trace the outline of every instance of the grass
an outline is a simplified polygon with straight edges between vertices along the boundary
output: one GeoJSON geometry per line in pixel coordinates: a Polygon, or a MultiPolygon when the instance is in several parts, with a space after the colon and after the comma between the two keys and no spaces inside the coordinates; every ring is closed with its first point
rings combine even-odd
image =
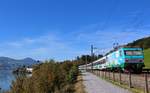
{"type": "Polygon", "coordinates": [[[144,51],[144,58],[145,56],[144,60],[145,68],[150,68],[150,48],[145,50],[144,51]]]}

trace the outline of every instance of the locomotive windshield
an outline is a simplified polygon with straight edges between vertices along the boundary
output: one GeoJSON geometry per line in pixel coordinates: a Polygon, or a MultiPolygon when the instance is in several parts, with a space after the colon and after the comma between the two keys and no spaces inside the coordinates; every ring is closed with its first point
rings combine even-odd
{"type": "Polygon", "coordinates": [[[143,55],[143,52],[140,50],[126,50],[125,53],[126,54],[124,55],[133,56],[136,55],[134,56],[143,55]]]}

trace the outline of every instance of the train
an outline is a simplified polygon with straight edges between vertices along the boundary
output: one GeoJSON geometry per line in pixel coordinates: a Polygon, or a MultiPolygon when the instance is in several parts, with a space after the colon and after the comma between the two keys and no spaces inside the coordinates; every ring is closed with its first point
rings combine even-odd
{"type": "Polygon", "coordinates": [[[85,68],[89,70],[93,69],[102,70],[119,71],[126,72],[141,73],[144,66],[145,66],[144,63],[144,55],[143,48],[135,47],[121,47],[117,49],[116,49],[99,59],[95,61],[85,65],[82,65],[78,68],[84,69],[85,69],[85,68]]]}

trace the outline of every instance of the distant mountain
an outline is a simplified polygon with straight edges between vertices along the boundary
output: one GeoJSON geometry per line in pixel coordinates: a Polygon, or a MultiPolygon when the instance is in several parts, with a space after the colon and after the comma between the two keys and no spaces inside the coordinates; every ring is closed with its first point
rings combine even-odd
{"type": "Polygon", "coordinates": [[[19,60],[10,58],[8,57],[0,57],[0,69],[13,69],[17,67],[24,66],[24,65],[27,66],[31,66],[35,64],[38,64],[39,62],[31,58],[27,58],[19,60]]]}
{"type": "Polygon", "coordinates": [[[141,47],[145,49],[146,49],[150,48],[150,36],[148,37],[144,37],[146,38],[139,39],[128,44],[126,45],[128,46],[132,46],[130,47],[135,46],[141,47]]]}

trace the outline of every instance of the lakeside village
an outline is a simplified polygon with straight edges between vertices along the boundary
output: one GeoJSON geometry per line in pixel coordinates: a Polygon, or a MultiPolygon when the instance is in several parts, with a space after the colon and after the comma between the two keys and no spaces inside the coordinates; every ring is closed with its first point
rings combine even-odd
{"type": "Polygon", "coordinates": [[[19,67],[13,70],[13,73],[16,74],[24,73],[27,74],[32,74],[33,68],[28,66],[29,67],[24,66],[23,67],[19,67]]]}

